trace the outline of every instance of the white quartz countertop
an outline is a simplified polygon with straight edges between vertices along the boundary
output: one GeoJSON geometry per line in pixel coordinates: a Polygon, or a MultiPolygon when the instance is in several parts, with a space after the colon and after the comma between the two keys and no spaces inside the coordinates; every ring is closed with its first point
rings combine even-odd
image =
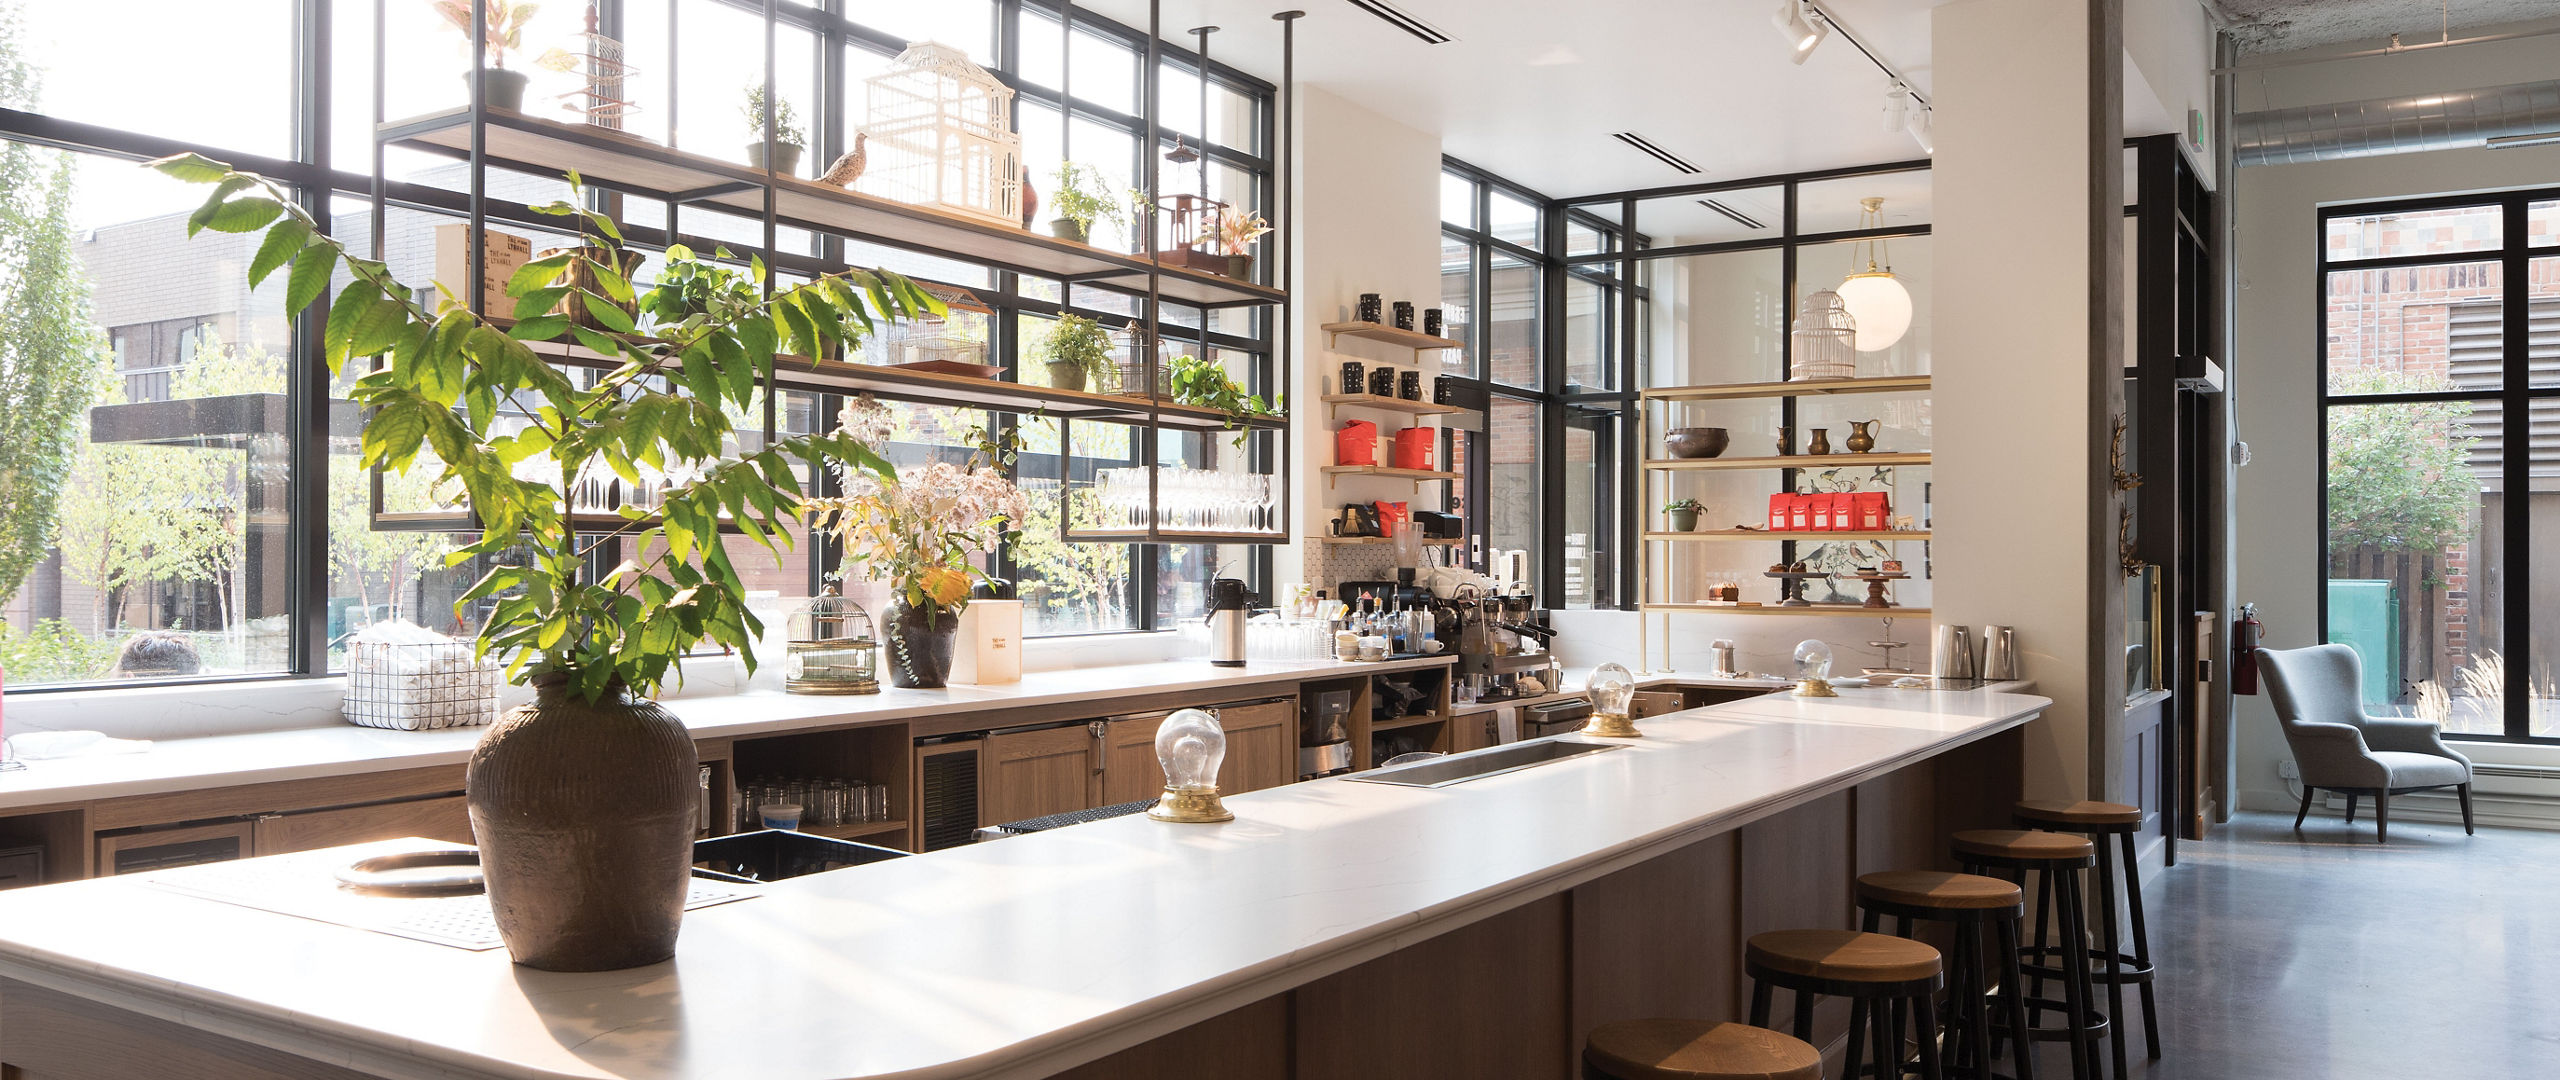
{"type": "Polygon", "coordinates": [[[1831,700],[1761,697],[1642,721],[1646,737],[1611,750],[1434,790],[1326,779],[1233,797],[1230,824],[1170,825],[1132,816],[776,883],[766,896],[689,913],[675,961],[623,972],[558,975],[513,967],[502,951],[474,953],[177,895],[125,877],[0,892],[0,975],[385,1077],[825,1080],[1045,1076],[2026,722],[2051,703],[2023,693],[1851,690],[1831,700]]]}
{"type": "MultiPolygon", "coordinates": [[[[0,811],[128,796],[465,763],[485,726],[410,732],[340,725],[153,741],[145,752],[28,761],[26,769],[0,773],[0,811]]],[[[1026,673],[1019,684],[958,685],[936,690],[886,688],[878,695],[848,696],[791,695],[767,690],[666,700],[697,738],[751,737],[800,730],[1088,701],[1107,708],[1109,700],[1133,695],[1225,689],[1452,664],[1454,658],[1436,657],[1374,663],[1254,661],[1245,668],[1220,668],[1198,659],[1026,673]]]]}

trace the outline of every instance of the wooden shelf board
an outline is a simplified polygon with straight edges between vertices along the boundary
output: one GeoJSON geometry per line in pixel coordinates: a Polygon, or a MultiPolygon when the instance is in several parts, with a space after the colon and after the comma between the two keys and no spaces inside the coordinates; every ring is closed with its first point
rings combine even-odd
{"type": "Polygon", "coordinates": [[[1397,328],[1391,325],[1358,321],[1324,323],[1321,328],[1328,336],[1328,347],[1332,346],[1332,339],[1346,336],[1384,342],[1418,350],[1447,349],[1465,349],[1466,342],[1397,328]]]}
{"type": "Polygon", "coordinates": [[[870,821],[827,826],[808,825],[798,830],[807,834],[840,839],[849,839],[905,831],[908,822],[897,820],[893,821],[870,821]]]}
{"type": "Polygon", "coordinates": [[[1372,721],[1369,728],[1373,734],[1446,722],[1450,717],[1436,714],[1420,716],[1404,717],[1386,721],[1372,721]]]}
{"type": "Polygon", "coordinates": [[[1064,538],[1071,543],[1134,543],[1284,545],[1292,541],[1288,535],[1269,533],[1217,533],[1164,531],[1151,535],[1141,530],[1097,531],[1069,531],[1064,538]]]}
{"type": "Polygon", "coordinates": [[[1365,394],[1330,394],[1322,396],[1321,401],[1328,405],[1341,406],[1345,405],[1415,415],[1450,415],[1466,411],[1460,407],[1365,394]]]}
{"type": "MultiPolygon", "coordinates": [[[[1361,537],[1315,536],[1309,538],[1319,543],[1341,545],[1372,545],[1393,543],[1393,539],[1382,537],[1361,537]]],[[[1457,546],[1465,543],[1464,539],[1426,539],[1421,542],[1427,545],[1457,546]]]]}
{"type": "Polygon", "coordinates": [[[1646,532],[1643,538],[1648,541],[1690,542],[1745,541],[1788,541],[1807,542],[1854,541],[1929,541],[1930,532],[1922,530],[1898,531],[1781,531],[1759,530],[1696,530],[1687,532],[1646,532]]]}
{"type": "Polygon", "coordinates": [[[1698,603],[1648,603],[1640,606],[1644,613],[1677,613],[1755,615],[1826,616],[1886,618],[1927,617],[1930,609],[1905,607],[1869,608],[1857,605],[1823,604],[1804,607],[1783,607],[1768,603],[1758,607],[1743,607],[1698,603]]]}
{"type": "Polygon", "coordinates": [[[1927,392],[1931,386],[1930,375],[1895,375],[1833,380],[1724,384],[1709,384],[1654,388],[1642,391],[1642,399],[1650,401],[1694,401],[1817,396],[1870,393],[1927,392]]]}
{"type": "Polygon", "coordinates": [[[1458,473],[1430,470],[1404,469],[1387,466],[1335,466],[1323,466],[1321,471],[1328,476],[1359,475],[1370,475],[1423,482],[1442,480],[1454,480],[1460,477],[1458,473]]]}
{"type": "Polygon", "coordinates": [[[1870,466],[1927,466],[1932,456],[1927,451],[1916,452],[1877,452],[1850,454],[1809,455],[1805,454],[1765,457],[1685,459],[1649,459],[1643,463],[1645,469],[1660,471],[1724,471],[1766,469],[1795,469],[1870,466]]]}

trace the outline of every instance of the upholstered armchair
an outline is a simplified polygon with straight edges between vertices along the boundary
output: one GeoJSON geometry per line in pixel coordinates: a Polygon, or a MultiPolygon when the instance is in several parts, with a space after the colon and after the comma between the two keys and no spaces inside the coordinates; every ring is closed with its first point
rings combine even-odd
{"type": "Polygon", "coordinates": [[[2393,795],[2444,787],[2457,787],[2466,834],[2473,832],[2472,763],[2442,740],[2438,725],[2423,720],[2373,717],[2362,710],[2359,657],[2346,645],[2328,644],[2292,650],[2262,650],[2256,654],[2280,724],[2298,765],[2304,795],[2294,827],[2299,831],[2317,789],[2324,788],[2347,795],[2346,821],[2351,824],[2359,795],[2374,796],[2378,842],[2387,842],[2389,800],[2393,795]]]}

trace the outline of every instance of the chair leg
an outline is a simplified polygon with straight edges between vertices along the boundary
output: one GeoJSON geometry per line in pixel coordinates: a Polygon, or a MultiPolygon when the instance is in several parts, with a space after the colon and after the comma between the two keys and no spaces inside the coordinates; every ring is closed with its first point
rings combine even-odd
{"type": "Polygon", "coordinates": [[[2134,955],[2140,967],[2154,973],[2138,984],[2143,1015],[2147,1054],[2150,1059],[2158,1060],[2162,1055],[2155,991],[2156,969],[2153,965],[2147,938],[2147,927],[2138,875],[2130,869],[2137,866],[2133,833],[2119,833],[2124,861],[2129,869],[2125,885],[2130,917],[2134,955]]]}
{"type": "MultiPolygon", "coordinates": [[[[2042,1025],[2042,1008],[2033,1002],[2046,997],[2045,978],[2040,969],[2049,940],[2050,907],[2054,902],[2059,872],[2048,868],[2041,871],[2037,876],[2040,881],[2030,936],[2035,947],[2038,970],[2028,975],[2028,1014],[2031,1025],[2042,1025]]],[[[2022,869],[2019,876],[2022,884],[2028,879],[2028,873],[2022,869]]]]}
{"type": "Polygon", "coordinates": [[[2360,796],[2354,793],[2348,793],[2346,797],[2345,823],[2351,825],[2353,821],[2360,796]]]}
{"type": "Polygon", "coordinates": [[[1943,1080],[1944,1073],[1939,1044],[1936,1037],[1938,1019],[1932,994],[1925,990],[1913,996],[1913,1006],[1916,1012],[1917,1036],[1920,1071],[1923,1080],[1943,1080]]]}
{"type": "MultiPolygon", "coordinates": [[[[2113,848],[2102,834],[2095,845],[2097,863],[2094,869],[2097,885],[2099,916],[2099,942],[2104,964],[2093,971],[2093,978],[2104,983],[2110,1021],[2109,1034],[2114,1076],[2121,1080],[2129,1076],[2123,975],[2118,958],[2121,953],[2117,899],[2117,868],[2113,848]]],[[[2133,868],[2126,867],[2129,876],[2133,868]]]]}
{"type": "Polygon", "coordinates": [[[1877,1043],[1881,1052],[1881,1033],[1870,1019],[1868,1000],[1863,997],[1852,998],[1847,1042],[1841,1076],[1845,1080],[1856,1080],[1864,1067],[1865,1045],[1872,1040],[1877,1043]]]}
{"type": "Polygon", "coordinates": [[[1811,1033],[1813,1028],[1815,996],[1810,991],[1796,990],[1791,992],[1793,1004],[1793,1023],[1798,1038],[1810,1042],[1813,1037],[1811,1033]]]}
{"type": "Polygon", "coordinates": [[[2058,950],[2064,971],[2063,988],[2067,1017],[2065,1040],[2071,1048],[2073,1080],[2098,1080],[2104,1070],[2097,1057],[2094,1033],[2087,1028],[2094,1005],[2089,999],[2090,983],[2084,902],[2077,869],[2047,870],[2048,880],[2058,885],[2056,904],[2062,924],[2059,931],[2065,945],[2058,950]]]}
{"type": "Polygon", "coordinates": [[[1770,1023],[1772,1007],[1773,986],[1764,980],[1754,979],[1750,1009],[1750,1025],[1767,1029],[1770,1023]]]}
{"type": "Polygon", "coordinates": [[[2466,835],[2475,835],[2471,783],[2458,784],[2458,794],[2466,835]]]}
{"type": "MultiPolygon", "coordinates": [[[[2001,973],[2001,996],[2004,1002],[2017,1080],[2034,1080],[2033,1042],[2027,1035],[2030,1023],[2023,1001],[2023,979],[2020,975],[2018,959],[2020,937],[2016,920],[2002,919],[1995,922],[1996,942],[2004,961],[2001,973]]],[[[1988,1077],[1990,1052],[1983,1057],[1984,1068],[1979,1075],[1988,1077]]]]}
{"type": "Polygon", "coordinates": [[[2391,791],[2386,787],[2377,790],[2375,797],[2375,816],[2377,827],[2377,843],[2387,843],[2388,814],[2391,791]]]}
{"type": "Polygon", "coordinates": [[[2299,810],[2293,827],[2296,831],[2300,830],[2312,804],[2316,789],[2306,784],[2304,787],[2299,810]]]}

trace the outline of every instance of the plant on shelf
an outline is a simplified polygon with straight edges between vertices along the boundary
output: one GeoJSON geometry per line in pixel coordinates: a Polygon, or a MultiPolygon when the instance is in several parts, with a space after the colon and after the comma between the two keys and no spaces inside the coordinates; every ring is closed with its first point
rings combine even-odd
{"type": "Polygon", "coordinates": [[[1051,385],[1059,389],[1079,392],[1102,385],[1109,372],[1111,345],[1109,333],[1094,320],[1070,314],[1062,314],[1035,351],[1043,357],[1051,385]]]}
{"type": "Polygon", "coordinates": [[[1696,530],[1701,512],[1706,508],[1696,500],[1688,498],[1681,498],[1665,504],[1663,510],[1668,516],[1671,529],[1678,532],[1690,532],[1696,530]]]}
{"type": "Polygon", "coordinates": [[[1068,161],[1060,164],[1055,173],[1055,185],[1049,197],[1056,216],[1050,225],[1053,236],[1078,243],[1089,243],[1093,224],[1100,221],[1118,223],[1126,220],[1129,208],[1112,197],[1107,179],[1096,166],[1068,161]]]}
{"type": "MultiPolygon", "coordinates": [[[[1251,395],[1219,364],[1185,354],[1173,358],[1167,370],[1168,393],[1178,404],[1218,410],[1227,415],[1229,428],[1236,428],[1238,420],[1249,417],[1277,417],[1282,415],[1283,402],[1277,399],[1267,406],[1259,395],[1251,395]]],[[[1248,431],[1238,430],[1234,444],[1241,448],[1249,435],[1248,431]]]]}
{"type": "MultiPolygon", "coordinates": [[[[505,68],[507,53],[521,48],[523,32],[540,5],[512,0],[485,0],[481,39],[485,44],[489,69],[464,75],[467,80],[477,76],[484,106],[520,112],[528,75],[505,68]]],[[[472,0],[433,0],[434,9],[462,36],[468,48],[472,29],[472,0]]]]}
{"type": "Polygon", "coordinates": [[[1227,206],[1221,211],[1214,236],[1220,252],[1227,260],[1226,276],[1241,280],[1250,279],[1254,245],[1260,237],[1271,232],[1272,228],[1261,214],[1227,206]]]}
{"type": "MultiPolygon", "coordinates": [[[[804,498],[800,504],[816,528],[831,532],[843,543],[846,562],[861,565],[871,578],[890,582],[893,600],[884,615],[890,675],[894,686],[940,688],[948,679],[960,612],[968,605],[974,581],[997,581],[982,570],[980,558],[1014,537],[1031,514],[1027,498],[1005,474],[1018,454],[1019,440],[1009,432],[998,438],[980,426],[963,436],[974,448],[965,464],[935,461],[902,475],[894,470],[845,472],[843,497],[804,498]]],[[[865,396],[846,403],[839,427],[861,438],[885,440],[891,420],[885,406],[865,396]]]]}
{"type": "MultiPolygon", "coordinates": [[[[769,134],[773,152],[773,173],[794,176],[805,145],[804,129],[795,108],[788,99],[777,95],[772,102],[772,124],[769,134]]],[[[750,139],[747,150],[750,168],[764,169],[767,140],[765,87],[760,83],[747,85],[741,111],[746,120],[750,139]]]]}
{"type": "Polygon", "coordinates": [[[251,286],[282,274],[285,309],[317,318],[327,366],[364,368],[348,395],[365,416],[358,465],[399,474],[422,468],[466,493],[479,537],[446,557],[449,565],[481,558],[492,567],[456,601],[456,617],[478,622],[477,648],[535,696],[490,727],[466,766],[467,802],[499,931],[516,962],[550,970],[604,970],[660,962],[672,954],[684,907],[699,786],[692,740],[681,722],[650,699],[704,642],[739,653],[752,671],[760,631],[725,531],[780,555],[801,523],[802,478],[819,467],[889,477],[890,463],[849,433],[795,435],[748,449],[735,420],[760,409],[779,351],[818,357],[888,321],[941,315],[943,305],[901,276],[849,270],[768,294],[764,266],[725,266],[671,246],[655,286],[639,288],[621,273],[622,234],[610,218],[584,208],[584,187],[572,172],[570,200],[532,208],[575,225],[580,245],[527,263],[504,284],[516,318],[506,330],[448,297],[431,311],[379,261],[354,256],[297,202],[295,189],[190,153],[155,162],[165,175],[214,186],[188,230],[264,234],[246,268],[251,286]],[[627,509],[605,520],[579,514],[572,493],[604,476],[635,484],[643,474],[665,477],[654,512],[627,509]],[[575,381],[530,346],[536,342],[583,345],[610,365],[575,381]],[[603,329],[574,325],[562,305],[583,307],[603,329]]]}

